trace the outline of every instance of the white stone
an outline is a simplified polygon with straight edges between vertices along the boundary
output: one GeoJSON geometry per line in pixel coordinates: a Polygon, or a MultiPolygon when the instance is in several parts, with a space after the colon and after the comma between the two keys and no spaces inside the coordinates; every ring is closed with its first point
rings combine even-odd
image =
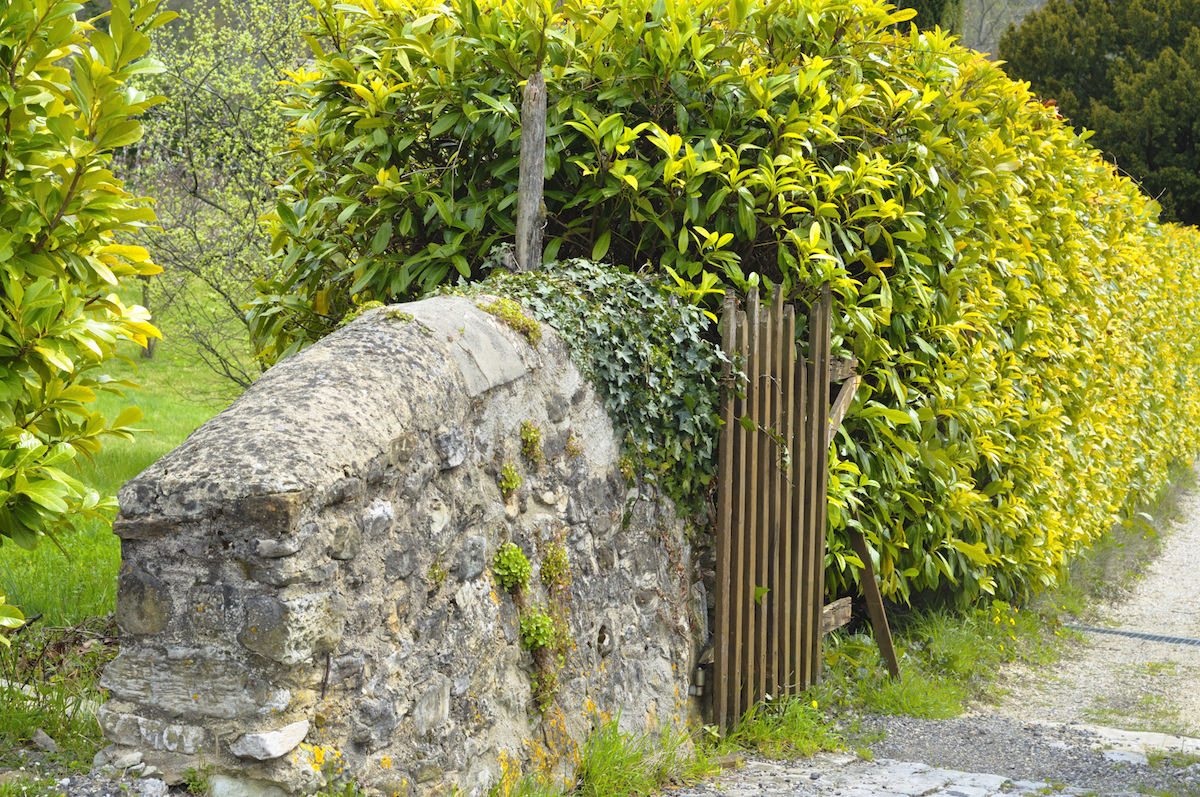
{"type": "Polygon", "coordinates": [[[1148,764],[1148,758],[1145,754],[1138,752],[1115,750],[1106,750],[1103,754],[1106,760],[1117,762],[1129,763],[1139,765],[1143,765],[1148,764]]]}
{"type": "Polygon", "coordinates": [[[134,783],[131,789],[132,792],[140,797],[166,797],[168,793],[168,786],[164,781],[156,778],[144,778],[134,783]]]}
{"type": "Polygon", "coordinates": [[[242,735],[228,749],[239,757],[266,760],[274,759],[284,755],[292,750],[303,740],[309,729],[309,721],[303,720],[275,731],[242,735]]]}
{"type": "Polygon", "coordinates": [[[287,793],[280,787],[251,780],[234,778],[223,775],[212,775],[209,780],[210,786],[209,797],[287,797],[287,793]]]}
{"type": "Polygon", "coordinates": [[[127,769],[141,763],[143,758],[142,752],[134,750],[121,755],[110,762],[112,767],[118,770],[127,769]]]}

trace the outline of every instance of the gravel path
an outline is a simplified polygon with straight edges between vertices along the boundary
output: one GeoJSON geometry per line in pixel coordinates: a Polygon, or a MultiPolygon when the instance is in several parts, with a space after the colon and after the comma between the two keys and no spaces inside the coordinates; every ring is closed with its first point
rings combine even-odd
{"type": "MultiPolygon", "coordinates": [[[[1137,730],[1165,730],[1194,737],[1200,735],[1200,647],[1165,643],[1082,631],[1085,645],[1050,669],[1036,674],[1015,666],[1002,674],[1002,687],[1010,691],[998,706],[980,707],[979,711],[1020,719],[1038,719],[1065,722],[1091,722],[1137,730]]],[[[1174,523],[1161,556],[1152,563],[1127,600],[1119,604],[1100,608],[1098,620],[1089,621],[1089,625],[1187,638],[1200,638],[1200,492],[1194,490],[1179,497],[1180,520],[1174,523]]]]}

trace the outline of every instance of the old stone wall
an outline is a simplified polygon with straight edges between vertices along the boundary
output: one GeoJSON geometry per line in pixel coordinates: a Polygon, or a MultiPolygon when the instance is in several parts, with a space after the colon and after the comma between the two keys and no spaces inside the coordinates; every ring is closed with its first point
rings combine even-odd
{"type": "Polygon", "coordinates": [[[561,341],[547,327],[538,346],[466,298],[441,297],[372,312],[266,373],[244,396],[119,491],[121,512],[113,528],[123,542],[117,609],[121,652],[102,677],[111,697],[99,712],[111,764],[138,763],[176,783],[188,767],[211,767],[215,795],[308,793],[353,776],[372,792],[390,795],[430,794],[454,788],[478,797],[504,778],[535,770],[567,776],[594,721],[619,716],[622,730],[645,731],[667,722],[685,723],[692,709],[687,690],[697,651],[688,603],[691,562],[683,526],[668,503],[631,488],[619,467],[619,444],[595,390],[575,369],[561,341]],[[543,713],[531,693],[534,657],[520,645],[518,602],[528,611],[551,602],[540,576],[543,557],[554,548],[570,563],[569,587],[559,595],[573,640],[561,662],[555,699],[543,713]],[[497,582],[493,568],[498,547],[511,540],[532,563],[531,586],[519,602],[497,582]],[[521,454],[523,423],[541,433],[543,463],[521,454]],[[507,499],[499,486],[506,464],[523,478],[507,499]]]}

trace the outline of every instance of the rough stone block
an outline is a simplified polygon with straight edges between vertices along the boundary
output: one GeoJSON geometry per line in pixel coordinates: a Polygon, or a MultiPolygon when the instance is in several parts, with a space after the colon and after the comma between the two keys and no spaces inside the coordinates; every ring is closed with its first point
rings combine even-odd
{"type": "Polygon", "coordinates": [[[333,650],[340,639],[344,628],[346,605],[344,599],[335,594],[317,592],[285,600],[274,597],[259,597],[246,600],[246,617],[239,640],[247,648],[279,663],[291,666],[311,658],[315,653],[333,650]]]}
{"type": "Polygon", "coordinates": [[[167,587],[152,575],[126,561],[119,571],[116,617],[119,626],[124,633],[137,635],[154,634],[164,630],[173,613],[172,601],[167,587]]]}
{"type": "Polygon", "coordinates": [[[239,757],[266,760],[277,758],[293,750],[304,738],[310,727],[308,720],[303,720],[273,731],[243,734],[230,745],[230,752],[239,757]]]}
{"type": "Polygon", "coordinates": [[[450,703],[451,681],[446,676],[436,673],[417,699],[413,715],[413,722],[418,736],[423,736],[448,718],[450,710],[450,703]]]}
{"type": "Polygon", "coordinates": [[[341,561],[353,560],[358,554],[361,547],[362,532],[358,527],[346,521],[340,521],[335,525],[333,541],[330,550],[330,554],[333,559],[341,561]]]}

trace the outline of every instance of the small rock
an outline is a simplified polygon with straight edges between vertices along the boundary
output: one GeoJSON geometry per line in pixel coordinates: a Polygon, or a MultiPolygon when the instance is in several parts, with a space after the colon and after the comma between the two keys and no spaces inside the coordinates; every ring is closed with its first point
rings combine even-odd
{"type": "Polygon", "coordinates": [[[280,787],[251,780],[244,780],[221,775],[213,775],[210,779],[210,797],[286,797],[286,793],[280,787]]]}
{"type": "Polygon", "coordinates": [[[812,772],[810,775],[810,779],[815,780],[819,779],[821,777],[821,773],[819,772],[812,772]]]}
{"type": "Polygon", "coordinates": [[[105,766],[108,762],[108,755],[106,750],[102,749],[96,753],[93,758],[92,765],[93,769],[99,769],[105,766]]]}
{"type": "Polygon", "coordinates": [[[146,763],[140,763],[129,768],[128,772],[135,777],[141,777],[146,769],[146,763]]]}
{"type": "Polygon", "coordinates": [[[1109,761],[1144,765],[1149,763],[1147,756],[1141,753],[1115,750],[1107,750],[1103,753],[1105,759],[1109,761]]]}
{"type": "Polygon", "coordinates": [[[241,735],[228,749],[241,758],[254,758],[260,760],[268,760],[280,757],[294,749],[302,741],[309,729],[309,721],[303,720],[277,730],[263,733],[241,735]]]}
{"type": "Polygon", "coordinates": [[[442,430],[435,436],[434,441],[443,463],[441,469],[445,470],[457,467],[465,461],[469,449],[461,429],[455,428],[448,430],[442,430]]]}
{"type": "Polygon", "coordinates": [[[557,497],[555,493],[551,491],[545,491],[540,494],[539,498],[542,503],[547,506],[552,506],[557,502],[557,497]]]}
{"type": "Polygon", "coordinates": [[[34,731],[32,738],[33,743],[40,749],[50,753],[58,753],[58,746],[54,739],[53,739],[40,728],[34,731]]]}
{"type": "Polygon", "coordinates": [[[145,778],[134,783],[131,789],[131,792],[142,797],[165,797],[168,793],[168,786],[164,781],[154,778],[145,778]]]}
{"type": "Polygon", "coordinates": [[[515,492],[513,493],[506,502],[505,507],[505,516],[507,520],[511,521],[519,517],[521,510],[519,499],[515,492]]]}
{"type": "Polygon", "coordinates": [[[118,770],[124,770],[141,763],[143,758],[142,752],[138,751],[133,751],[125,753],[114,759],[110,763],[113,769],[118,770]]]}

